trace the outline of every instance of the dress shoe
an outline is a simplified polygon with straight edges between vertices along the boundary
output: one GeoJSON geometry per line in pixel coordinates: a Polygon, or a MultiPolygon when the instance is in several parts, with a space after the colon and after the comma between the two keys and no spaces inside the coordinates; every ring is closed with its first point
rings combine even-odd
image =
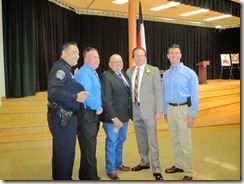
{"type": "Polygon", "coordinates": [[[156,180],[164,180],[162,174],[160,173],[153,173],[153,177],[154,176],[156,180]]]}
{"type": "Polygon", "coordinates": [[[183,172],[183,169],[176,168],[175,166],[170,167],[172,168],[165,169],[166,174],[167,173],[170,173],[183,172]]]}
{"type": "Polygon", "coordinates": [[[133,166],[132,171],[139,171],[143,169],[149,169],[151,167],[149,166],[143,166],[139,165],[134,167],[133,166]]]}
{"type": "Polygon", "coordinates": [[[184,176],[183,180],[192,180],[192,177],[188,176],[184,176]]]}
{"type": "Polygon", "coordinates": [[[111,180],[120,180],[120,179],[117,174],[118,173],[107,173],[107,174],[111,180]]]}
{"type": "Polygon", "coordinates": [[[129,171],[130,169],[131,168],[123,165],[120,166],[116,168],[119,170],[124,171],[129,171]]]}

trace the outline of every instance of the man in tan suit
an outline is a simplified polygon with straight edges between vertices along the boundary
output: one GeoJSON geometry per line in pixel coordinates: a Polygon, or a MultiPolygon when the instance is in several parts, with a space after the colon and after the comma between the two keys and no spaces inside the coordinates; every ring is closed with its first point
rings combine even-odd
{"type": "Polygon", "coordinates": [[[163,177],[161,173],[161,167],[159,161],[159,153],[157,135],[157,120],[162,119],[163,106],[162,102],[163,98],[162,95],[161,78],[160,73],[158,68],[147,64],[146,61],[146,50],[140,47],[136,47],[132,52],[132,57],[135,62],[136,66],[129,68],[126,72],[130,79],[132,84],[132,90],[133,112],[133,119],[134,127],[136,135],[137,143],[138,148],[141,159],[140,164],[132,168],[132,171],[139,171],[143,169],[150,169],[150,159],[151,163],[153,174],[156,180],[163,180],[163,177]]]}

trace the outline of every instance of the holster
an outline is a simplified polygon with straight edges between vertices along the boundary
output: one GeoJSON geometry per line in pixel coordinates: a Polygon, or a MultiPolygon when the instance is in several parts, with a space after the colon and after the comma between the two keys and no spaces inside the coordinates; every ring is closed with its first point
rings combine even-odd
{"type": "Polygon", "coordinates": [[[192,103],[191,105],[191,100],[189,96],[187,99],[187,103],[188,107],[191,107],[192,103]]]}
{"type": "Polygon", "coordinates": [[[67,125],[73,113],[72,111],[67,111],[62,108],[61,107],[59,114],[59,115],[62,119],[61,123],[61,127],[62,125],[63,127],[67,125]]]}
{"type": "Polygon", "coordinates": [[[58,113],[60,110],[61,106],[54,102],[50,103],[48,102],[47,106],[48,108],[48,118],[49,120],[54,118],[58,113]]]}
{"type": "Polygon", "coordinates": [[[73,111],[66,111],[66,110],[62,108],[63,107],[54,102],[50,103],[48,103],[48,118],[49,120],[54,118],[57,115],[59,115],[62,120],[61,121],[61,126],[63,126],[63,127],[67,125],[70,119],[73,114],[73,111]]]}

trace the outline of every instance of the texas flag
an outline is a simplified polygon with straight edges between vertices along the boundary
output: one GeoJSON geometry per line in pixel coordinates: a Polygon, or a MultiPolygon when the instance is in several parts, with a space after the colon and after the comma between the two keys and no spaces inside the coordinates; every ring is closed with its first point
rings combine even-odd
{"type": "Polygon", "coordinates": [[[146,50],[145,34],[145,32],[143,18],[141,6],[141,2],[139,2],[139,20],[138,27],[137,42],[137,47],[142,47],[146,50]]]}

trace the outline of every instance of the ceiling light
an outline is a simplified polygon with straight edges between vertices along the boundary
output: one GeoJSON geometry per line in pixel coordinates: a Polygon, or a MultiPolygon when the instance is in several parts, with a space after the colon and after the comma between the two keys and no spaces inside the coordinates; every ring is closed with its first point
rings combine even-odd
{"type": "Polygon", "coordinates": [[[233,16],[231,15],[225,14],[227,15],[218,16],[210,18],[203,19],[206,21],[211,21],[225,18],[227,18],[233,16]]]}
{"type": "Polygon", "coordinates": [[[176,6],[180,4],[179,2],[170,2],[170,3],[163,5],[152,8],[149,10],[156,11],[157,11],[165,9],[170,8],[174,6],[176,6]]]}
{"type": "Polygon", "coordinates": [[[209,11],[208,9],[201,9],[199,10],[193,11],[181,14],[179,15],[182,16],[189,16],[201,13],[209,11]]]}
{"type": "Polygon", "coordinates": [[[170,21],[174,19],[171,18],[161,18],[164,20],[170,21]]]}
{"type": "Polygon", "coordinates": [[[193,21],[190,23],[197,24],[202,24],[199,22],[193,21]]]}
{"type": "Polygon", "coordinates": [[[224,27],[220,25],[216,25],[215,28],[218,29],[222,29],[224,27]]]}
{"type": "Polygon", "coordinates": [[[116,0],[111,3],[118,4],[123,4],[128,2],[128,0],[116,0]]]}

